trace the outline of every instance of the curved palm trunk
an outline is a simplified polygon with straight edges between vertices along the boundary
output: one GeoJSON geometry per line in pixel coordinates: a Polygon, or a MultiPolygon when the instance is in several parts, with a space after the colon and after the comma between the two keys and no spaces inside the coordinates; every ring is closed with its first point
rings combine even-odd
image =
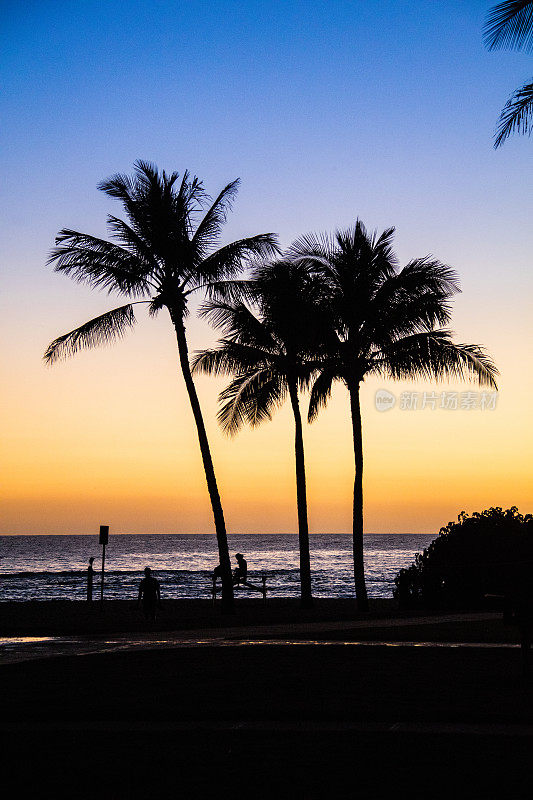
{"type": "Polygon", "coordinates": [[[299,405],[297,386],[296,382],[289,381],[289,393],[295,421],[295,454],[298,522],[299,539],[300,572],[301,594],[301,607],[310,609],[313,605],[311,585],[310,556],[307,505],[305,467],[302,423],[299,405]]]}
{"type": "Polygon", "coordinates": [[[357,606],[359,611],[368,611],[368,600],[364,570],[363,519],[363,460],[362,427],[359,392],[359,382],[353,382],[348,385],[349,390],[353,435],[355,469],[353,503],[353,543],[354,577],[357,606]]]}
{"type": "Polygon", "coordinates": [[[185,331],[184,325],[180,315],[170,310],[170,315],[176,332],[180,363],[196,425],[205,474],[209,494],[213,512],[221,568],[222,588],[222,613],[234,613],[234,598],[231,565],[224,517],[207,436],[200,406],[190,369],[185,331]]]}

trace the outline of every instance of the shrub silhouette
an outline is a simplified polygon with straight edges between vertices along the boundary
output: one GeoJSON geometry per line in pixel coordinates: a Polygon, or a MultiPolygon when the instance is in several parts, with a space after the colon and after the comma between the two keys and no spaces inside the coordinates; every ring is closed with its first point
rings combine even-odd
{"type": "Polygon", "coordinates": [[[457,522],[450,522],[440,530],[439,535],[421,554],[417,554],[412,566],[399,572],[395,579],[396,588],[394,594],[401,607],[425,606],[442,608],[475,607],[483,604],[485,594],[514,595],[529,582],[533,566],[533,515],[522,516],[514,506],[504,511],[499,506],[468,516],[464,511],[459,514],[457,522]]]}

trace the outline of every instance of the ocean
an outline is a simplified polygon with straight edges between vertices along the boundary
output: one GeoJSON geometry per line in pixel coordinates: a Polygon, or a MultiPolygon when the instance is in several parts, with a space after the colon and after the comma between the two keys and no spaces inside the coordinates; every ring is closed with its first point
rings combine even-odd
{"type": "MultiPolygon", "coordinates": [[[[125,534],[110,537],[106,552],[104,591],[106,599],[135,599],[144,567],[149,565],[160,582],[162,598],[209,598],[211,590],[210,573],[219,561],[215,535],[125,534]]],[[[86,572],[89,556],[95,556],[94,567],[98,573],[101,568],[101,548],[96,535],[41,535],[37,536],[0,536],[0,600],[28,601],[35,600],[84,599],[86,591],[86,572]]],[[[295,597],[299,596],[298,537],[294,534],[240,534],[228,536],[231,558],[237,552],[243,553],[248,563],[248,581],[260,583],[261,575],[265,574],[268,595],[275,597],[295,597]]],[[[412,563],[416,554],[428,546],[435,536],[424,534],[366,534],[365,539],[365,560],[368,591],[371,597],[391,597],[397,572],[412,563]]],[[[350,597],[354,596],[351,534],[310,534],[310,540],[313,596],[318,597],[350,597]]],[[[94,583],[95,597],[100,593],[100,575],[94,583]]]]}

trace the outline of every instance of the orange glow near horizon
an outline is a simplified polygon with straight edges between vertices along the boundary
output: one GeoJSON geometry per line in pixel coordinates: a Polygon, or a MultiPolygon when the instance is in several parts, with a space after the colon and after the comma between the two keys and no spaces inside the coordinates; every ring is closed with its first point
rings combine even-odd
{"type": "MultiPolygon", "coordinates": [[[[108,349],[87,353],[49,370],[41,366],[18,383],[12,381],[4,405],[13,424],[4,439],[4,463],[10,464],[3,482],[4,504],[2,534],[91,533],[107,522],[115,533],[206,533],[214,529],[192,416],[177,365],[171,333],[163,323],[151,324],[127,341],[108,349]]],[[[511,359],[504,371],[502,359],[498,360],[502,373],[497,409],[484,411],[398,410],[379,413],[374,406],[375,390],[385,387],[399,398],[401,391],[441,391],[450,387],[421,384],[394,384],[372,379],[362,390],[365,461],[365,531],[370,532],[435,532],[463,509],[470,512],[494,505],[530,510],[527,448],[523,446],[524,414],[531,393],[511,359]]],[[[287,405],[256,430],[244,429],[231,440],[221,434],[216,425],[216,396],[223,383],[201,376],[197,383],[207,425],[229,532],[297,532],[292,415],[287,405]]],[[[338,386],[327,409],[312,426],[305,426],[305,438],[310,531],[338,533],[351,531],[353,458],[347,394],[338,386]]],[[[452,389],[478,391],[478,386],[462,385],[452,389]]],[[[197,323],[192,325],[192,336],[198,338],[197,323]]],[[[41,356],[33,342],[33,357],[41,356]]],[[[17,358],[10,367],[17,372],[17,358]]]]}

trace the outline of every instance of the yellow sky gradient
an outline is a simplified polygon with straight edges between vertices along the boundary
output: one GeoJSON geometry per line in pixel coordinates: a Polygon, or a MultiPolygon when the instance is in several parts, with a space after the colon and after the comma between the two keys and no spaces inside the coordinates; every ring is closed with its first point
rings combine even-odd
{"type": "MultiPolygon", "coordinates": [[[[3,533],[88,533],[108,522],[113,532],[208,532],[214,529],[192,417],[177,363],[174,340],[169,323],[164,319],[142,322],[135,333],[111,348],[85,353],[49,369],[39,362],[48,339],[60,330],[36,329],[7,360],[12,377],[4,394],[4,418],[10,421],[4,440],[3,533]]],[[[510,346],[513,321],[507,320],[508,340],[489,348],[502,372],[497,408],[491,411],[393,410],[380,414],[374,407],[375,390],[386,387],[399,398],[401,391],[477,390],[476,386],[464,385],[449,387],[424,383],[400,384],[374,379],[364,384],[362,397],[365,456],[365,531],[370,532],[434,532],[464,509],[469,512],[493,505],[517,505],[523,513],[532,509],[529,476],[530,433],[527,423],[533,386],[520,358],[514,358],[510,346]]],[[[224,382],[200,376],[197,382],[209,434],[229,532],[296,532],[292,414],[288,405],[257,430],[245,429],[231,440],[221,434],[215,422],[217,392],[224,382]]],[[[312,532],[348,532],[351,527],[353,453],[346,391],[339,385],[327,410],[305,431],[310,527],[312,532]]],[[[190,322],[191,349],[212,343],[214,335],[201,322],[190,322]]],[[[466,330],[460,340],[480,341],[489,337],[466,330]]]]}

